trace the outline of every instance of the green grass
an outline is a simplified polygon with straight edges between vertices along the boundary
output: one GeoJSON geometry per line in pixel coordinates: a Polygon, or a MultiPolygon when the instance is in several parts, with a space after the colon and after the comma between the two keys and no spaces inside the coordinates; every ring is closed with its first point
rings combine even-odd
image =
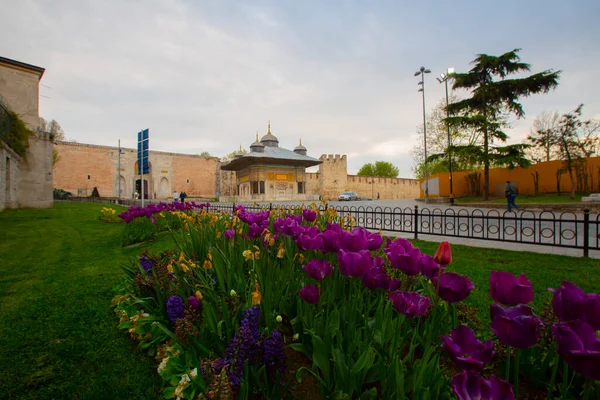
{"type": "MultiPolygon", "coordinates": [[[[57,203],[52,210],[10,210],[0,213],[0,335],[0,399],[48,399],[65,398],[88,399],[160,399],[161,380],[150,357],[136,350],[135,344],[121,331],[116,328],[118,321],[110,306],[112,295],[111,287],[124,277],[120,266],[135,258],[145,246],[155,251],[175,247],[169,234],[159,235],[155,243],[124,248],[119,243],[121,225],[108,224],[97,221],[103,204],[83,203],[57,203]]],[[[480,311],[480,320],[485,324],[489,309],[488,280],[491,269],[501,269],[516,273],[525,272],[534,284],[536,295],[533,305],[539,309],[549,294],[544,290],[548,287],[557,287],[563,279],[571,280],[587,291],[597,291],[600,286],[600,262],[594,260],[461,246],[453,246],[453,262],[448,269],[469,275],[476,287],[467,302],[480,311]]],[[[435,252],[437,243],[417,241],[416,245],[429,255],[435,252]]]]}
{"type": "MultiPolygon", "coordinates": [[[[117,319],[110,306],[112,295],[111,287],[124,276],[119,266],[134,258],[145,245],[123,248],[118,244],[122,225],[103,223],[97,220],[102,204],[56,203],[53,209],[37,210],[8,210],[0,213],[0,324],[0,399],[33,399],[71,398],[82,399],[156,399],[162,385],[149,356],[138,352],[128,337],[116,329],[117,319]]],[[[150,247],[155,250],[174,246],[169,235],[160,235],[150,247]]]]}
{"type": "MultiPolygon", "coordinates": [[[[549,204],[556,203],[581,203],[581,198],[590,195],[585,193],[576,193],[574,199],[571,199],[569,194],[541,194],[537,196],[529,195],[523,195],[517,196],[516,203],[530,204],[535,203],[549,204]]],[[[506,198],[491,198],[487,201],[483,201],[481,197],[463,197],[455,199],[456,203],[499,203],[506,204],[506,198]]]]}

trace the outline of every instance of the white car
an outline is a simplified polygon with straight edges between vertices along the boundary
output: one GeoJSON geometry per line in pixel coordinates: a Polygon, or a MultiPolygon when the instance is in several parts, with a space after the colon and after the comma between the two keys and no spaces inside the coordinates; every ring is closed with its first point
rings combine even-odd
{"type": "Polygon", "coordinates": [[[340,201],[352,201],[359,200],[358,194],[355,192],[345,192],[341,194],[338,199],[340,201]]]}

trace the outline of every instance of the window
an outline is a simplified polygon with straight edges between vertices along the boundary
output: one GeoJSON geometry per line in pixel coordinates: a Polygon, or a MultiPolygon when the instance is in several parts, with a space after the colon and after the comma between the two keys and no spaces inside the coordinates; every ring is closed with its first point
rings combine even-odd
{"type": "Polygon", "coordinates": [[[190,182],[190,180],[188,179],[186,179],[186,183],[189,184],[190,182]]]}
{"type": "Polygon", "coordinates": [[[264,181],[260,181],[259,183],[260,187],[260,194],[264,194],[265,192],[265,183],[264,181]]]}
{"type": "Polygon", "coordinates": [[[303,194],[304,192],[304,183],[302,182],[298,182],[298,194],[303,194]]]}
{"type": "Polygon", "coordinates": [[[258,194],[259,192],[259,183],[258,181],[254,181],[252,182],[251,183],[251,194],[258,194]]]}
{"type": "Polygon", "coordinates": [[[91,179],[91,175],[87,175],[87,179],[90,180],[91,179]]]}

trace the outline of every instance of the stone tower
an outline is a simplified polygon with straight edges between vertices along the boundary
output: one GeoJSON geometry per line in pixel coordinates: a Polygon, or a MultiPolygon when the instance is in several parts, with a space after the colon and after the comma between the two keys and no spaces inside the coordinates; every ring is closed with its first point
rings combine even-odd
{"type": "Polygon", "coordinates": [[[323,200],[336,200],[341,193],[347,190],[347,160],[346,155],[332,154],[323,155],[319,158],[323,163],[319,165],[320,193],[319,193],[323,200]]]}

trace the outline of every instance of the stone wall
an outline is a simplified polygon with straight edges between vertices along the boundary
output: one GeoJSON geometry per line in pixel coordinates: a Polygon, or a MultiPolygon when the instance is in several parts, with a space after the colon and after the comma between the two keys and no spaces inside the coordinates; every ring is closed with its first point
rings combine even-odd
{"type": "MultiPolygon", "coordinates": [[[[10,182],[11,188],[9,207],[22,207],[45,208],[52,206],[52,144],[49,137],[44,135],[30,137],[29,148],[25,157],[20,160],[19,168],[11,168],[10,174],[13,174],[13,169],[19,173],[13,176],[15,180],[10,182]]],[[[39,82],[44,70],[41,68],[9,60],[0,60],[0,94],[7,106],[21,118],[29,129],[35,131],[39,124],[39,82]]],[[[6,170],[6,155],[0,160],[4,165],[3,170],[6,170]]],[[[9,165],[13,162],[11,158],[9,165]]],[[[7,198],[5,193],[3,198],[7,198]]]]}
{"type": "Polygon", "coordinates": [[[376,198],[378,192],[380,195],[380,199],[414,199],[419,198],[419,181],[415,179],[393,178],[367,177],[352,175],[348,175],[347,180],[347,190],[357,192],[360,197],[367,198],[376,198]]]}
{"type": "Polygon", "coordinates": [[[7,208],[14,208],[18,207],[19,192],[18,189],[20,178],[20,167],[21,159],[5,142],[0,139],[0,210],[7,208]]]}
{"type": "MultiPolygon", "coordinates": [[[[142,188],[137,182],[140,178],[136,171],[137,153],[135,149],[121,148],[120,167],[119,172],[119,152],[117,147],[83,144],[67,142],[56,142],[54,146],[60,158],[54,169],[54,187],[69,191],[75,196],[89,196],[96,186],[101,197],[118,197],[119,178],[121,181],[121,198],[132,198],[135,191],[142,188]]],[[[218,170],[220,166],[218,159],[199,156],[155,151],[149,151],[150,174],[143,176],[147,188],[146,192],[150,198],[163,199],[171,199],[174,191],[187,193],[189,197],[213,198],[216,194],[218,170]]]]}
{"type": "Polygon", "coordinates": [[[323,200],[336,200],[341,193],[347,190],[347,162],[346,155],[335,154],[337,155],[327,154],[329,155],[323,155],[319,158],[322,162],[319,167],[320,194],[323,200]]]}

